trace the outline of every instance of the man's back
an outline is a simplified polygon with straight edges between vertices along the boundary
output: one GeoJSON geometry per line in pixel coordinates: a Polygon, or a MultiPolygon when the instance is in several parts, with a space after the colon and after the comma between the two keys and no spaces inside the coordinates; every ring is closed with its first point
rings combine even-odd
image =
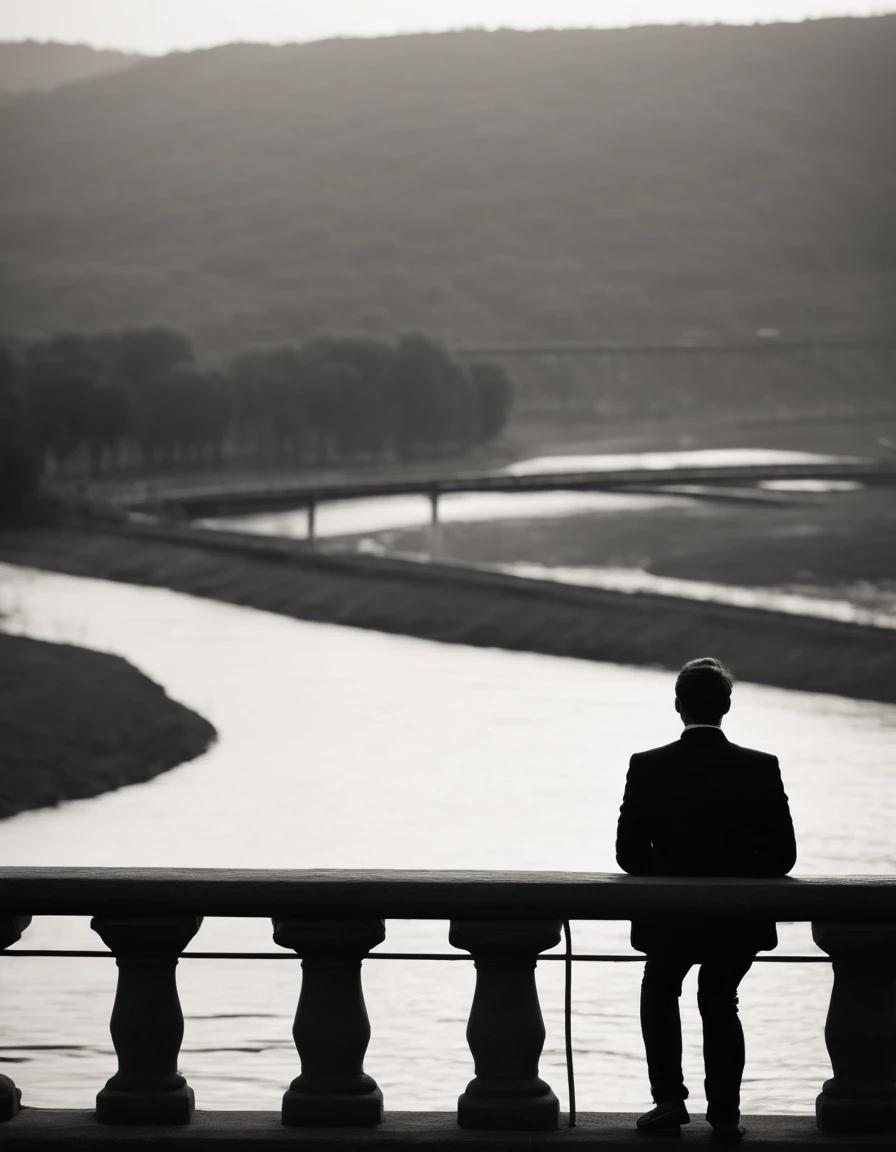
{"type": "MultiPolygon", "coordinates": [[[[730,743],[718,726],[687,727],[677,742],[632,756],[617,831],[616,853],[618,865],[629,874],[665,876],[783,876],[794,866],[796,855],[794,831],[776,757],[730,743]]],[[[699,957],[721,950],[769,951],[778,945],[774,921],[737,918],[632,921],[631,944],[639,951],[673,950],[699,957]]]]}
{"type": "Polygon", "coordinates": [[[786,874],[794,865],[796,852],[793,828],[776,757],[730,743],[719,727],[698,726],[686,729],[677,742],[632,756],[618,828],[617,861],[626,873],[645,875],[773,876],[786,874]]]}

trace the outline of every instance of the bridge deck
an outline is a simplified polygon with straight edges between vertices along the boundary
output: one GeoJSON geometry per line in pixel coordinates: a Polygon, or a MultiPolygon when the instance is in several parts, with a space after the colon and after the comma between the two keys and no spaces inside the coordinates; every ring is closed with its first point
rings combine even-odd
{"type": "Polygon", "coordinates": [[[119,497],[115,503],[132,510],[178,507],[190,516],[212,515],[225,509],[229,512],[262,510],[354,499],[408,495],[426,496],[480,492],[531,493],[549,491],[617,491],[638,486],[756,484],[763,481],[802,480],[852,481],[876,485],[896,485],[896,461],[865,461],[712,467],[643,468],[606,471],[593,470],[518,474],[490,471],[423,477],[384,477],[372,479],[268,485],[256,483],[219,485],[119,497]]]}

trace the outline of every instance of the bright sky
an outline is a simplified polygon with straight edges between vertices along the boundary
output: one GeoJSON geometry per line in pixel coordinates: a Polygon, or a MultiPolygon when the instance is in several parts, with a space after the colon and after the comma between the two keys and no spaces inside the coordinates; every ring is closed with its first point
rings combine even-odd
{"type": "Polygon", "coordinates": [[[243,40],[274,42],[311,40],[340,35],[366,36],[478,26],[545,27],[611,26],[648,23],[707,22],[744,23],[849,14],[864,15],[894,10],[894,0],[615,0],[447,0],[0,0],[0,40],[48,39],[157,53],[177,48],[190,48],[243,40]]]}

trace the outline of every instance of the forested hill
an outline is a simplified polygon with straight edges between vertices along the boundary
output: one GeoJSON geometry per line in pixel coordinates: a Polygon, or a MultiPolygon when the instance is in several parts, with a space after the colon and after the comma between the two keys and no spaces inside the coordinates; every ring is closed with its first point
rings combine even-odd
{"type": "Polygon", "coordinates": [[[127,68],[139,60],[139,56],[117,51],[97,50],[88,46],[50,42],[23,41],[19,42],[0,42],[0,96],[48,90],[70,82],[88,79],[127,68]]]}
{"type": "Polygon", "coordinates": [[[254,341],[301,339],[318,330],[427,331],[438,339],[667,337],[695,327],[724,338],[772,325],[787,335],[892,331],[896,307],[896,68],[895,16],[750,27],[652,28],[610,31],[464,33],[321,43],[281,48],[242,46],[172,56],[0,109],[0,149],[6,160],[0,190],[0,324],[16,333],[167,322],[190,331],[207,350],[223,352],[254,341]]]}

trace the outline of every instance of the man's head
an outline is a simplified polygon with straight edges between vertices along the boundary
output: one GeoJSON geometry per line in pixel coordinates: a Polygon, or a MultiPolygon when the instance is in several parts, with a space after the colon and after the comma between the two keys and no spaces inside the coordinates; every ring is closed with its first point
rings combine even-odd
{"type": "Polygon", "coordinates": [[[730,672],[716,658],[704,657],[688,661],[681,670],[677,678],[675,707],[685,724],[720,724],[723,716],[729,711],[733,680],[730,672]]]}

